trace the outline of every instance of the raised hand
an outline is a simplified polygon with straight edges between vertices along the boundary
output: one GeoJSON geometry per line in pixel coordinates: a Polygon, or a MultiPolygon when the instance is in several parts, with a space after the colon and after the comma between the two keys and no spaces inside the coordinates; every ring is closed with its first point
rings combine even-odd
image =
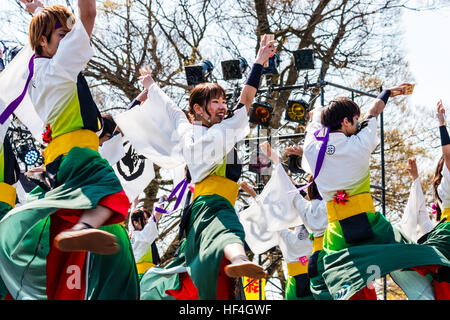
{"type": "Polygon", "coordinates": [[[267,40],[267,34],[265,34],[262,39],[260,45],[257,56],[255,62],[256,63],[264,65],[265,62],[275,54],[276,50],[277,49],[273,46],[278,42],[276,40],[268,41],[267,40]]]}
{"type": "Polygon", "coordinates": [[[245,181],[244,181],[240,183],[240,187],[241,187],[243,191],[249,194],[254,198],[258,197],[254,189],[245,181]]]}
{"type": "Polygon", "coordinates": [[[271,148],[270,144],[266,141],[262,143],[259,145],[261,152],[265,155],[276,165],[280,163],[279,157],[278,156],[276,152],[271,148]]]}
{"type": "Polygon", "coordinates": [[[413,85],[409,83],[403,83],[399,85],[391,88],[389,89],[391,92],[390,96],[393,97],[399,95],[404,95],[409,94],[408,91],[408,89],[413,85]]]}
{"type": "Polygon", "coordinates": [[[301,157],[303,154],[303,149],[302,147],[298,145],[293,145],[295,146],[288,147],[285,149],[285,153],[288,155],[296,155],[301,157]]]}
{"type": "Polygon", "coordinates": [[[20,0],[20,2],[24,3],[25,7],[25,11],[30,13],[33,14],[38,7],[44,8],[42,7],[44,7],[43,3],[39,0],[20,0]]]}
{"type": "Polygon", "coordinates": [[[140,81],[144,88],[148,90],[151,85],[155,82],[151,75],[150,68],[148,65],[139,70],[141,75],[139,78],[140,81]]]}
{"type": "Polygon", "coordinates": [[[406,169],[411,176],[413,180],[413,181],[417,179],[419,177],[418,172],[416,161],[416,159],[414,158],[409,158],[408,161],[408,166],[406,169]]]}
{"type": "Polygon", "coordinates": [[[445,109],[443,105],[441,99],[437,104],[437,108],[436,115],[438,119],[439,123],[439,126],[444,126],[446,125],[445,114],[445,109]]]}

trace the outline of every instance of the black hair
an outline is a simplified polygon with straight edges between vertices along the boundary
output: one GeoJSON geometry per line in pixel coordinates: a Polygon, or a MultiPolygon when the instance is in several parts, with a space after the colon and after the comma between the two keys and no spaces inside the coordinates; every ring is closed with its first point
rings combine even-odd
{"type": "Polygon", "coordinates": [[[330,132],[338,130],[342,127],[342,122],[346,117],[349,122],[353,124],[353,117],[357,115],[358,117],[360,114],[360,108],[355,102],[350,99],[346,97],[337,97],[331,101],[327,107],[322,111],[321,118],[321,122],[323,126],[330,127],[330,132]]]}
{"type": "Polygon", "coordinates": [[[439,160],[435,170],[435,175],[432,181],[435,200],[436,210],[437,212],[436,217],[437,221],[440,221],[442,212],[441,211],[441,207],[440,209],[439,203],[441,200],[438,193],[438,187],[441,183],[442,177],[442,171],[444,166],[445,160],[443,155],[439,160]]]}
{"type": "Polygon", "coordinates": [[[316,184],[314,180],[313,182],[313,176],[310,176],[308,180],[311,184],[308,186],[307,190],[307,194],[310,200],[322,199],[322,198],[319,192],[316,184]]]}
{"type": "Polygon", "coordinates": [[[149,218],[150,216],[150,215],[148,211],[144,208],[140,208],[136,210],[131,214],[131,221],[134,222],[139,222],[143,229],[144,225],[145,227],[145,222],[146,214],[149,218]]]}
{"type": "Polygon", "coordinates": [[[103,128],[102,132],[99,137],[100,138],[104,137],[108,132],[111,136],[112,135],[116,127],[116,124],[112,116],[113,115],[111,115],[107,113],[102,113],[101,115],[103,122],[103,128]]]}

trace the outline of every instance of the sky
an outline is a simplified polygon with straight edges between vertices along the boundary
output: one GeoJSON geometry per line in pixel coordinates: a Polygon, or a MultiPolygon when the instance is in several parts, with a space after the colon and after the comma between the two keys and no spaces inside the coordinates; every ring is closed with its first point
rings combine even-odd
{"type": "Polygon", "coordinates": [[[406,54],[406,59],[409,63],[410,70],[414,77],[416,86],[413,94],[410,98],[411,105],[417,108],[425,106],[428,109],[434,109],[438,100],[442,99],[444,106],[450,106],[450,38],[448,34],[450,30],[450,7],[432,11],[422,11],[404,10],[401,20],[401,28],[404,32],[402,46],[406,54]]]}

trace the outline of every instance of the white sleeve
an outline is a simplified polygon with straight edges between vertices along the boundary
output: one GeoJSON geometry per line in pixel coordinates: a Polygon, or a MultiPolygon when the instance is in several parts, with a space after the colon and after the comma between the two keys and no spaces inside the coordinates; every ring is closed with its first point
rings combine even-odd
{"type": "Polygon", "coordinates": [[[86,31],[82,22],[78,20],[73,27],[71,31],[66,34],[64,38],[60,41],[57,52],[52,58],[50,63],[54,67],[49,69],[54,71],[58,76],[74,82],[76,82],[78,74],[83,70],[84,70],[87,64],[94,54],[94,51],[90,44],[90,38],[86,31]]]}
{"type": "Polygon", "coordinates": [[[400,229],[410,238],[415,241],[423,235],[431,231],[434,227],[434,225],[430,218],[426,208],[426,204],[423,191],[420,183],[420,179],[418,177],[412,184],[407,204],[404,210],[404,213],[400,223],[400,229]]]}
{"type": "Polygon", "coordinates": [[[425,202],[423,193],[420,184],[420,179],[416,179],[411,186],[409,197],[406,205],[404,211],[402,218],[400,222],[400,228],[408,237],[414,241],[416,241],[420,236],[417,231],[418,215],[419,211],[423,207],[425,207],[425,202]]]}
{"type": "Polygon", "coordinates": [[[304,223],[305,227],[317,237],[321,236],[323,235],[328,224],[328,220],[326,208],[326,202],[322,200],[316,200],[308,201],[301,195],[297,193],[294,199],[294,206],[298,211],[300,216],[304,223]]]}
{"type": "Polygon", "coordinates": [[[125,151],[124,149],[122,136],[119,133],[103,143],[99,148],[99,152],[102,157],[108,161],[111,166],[112,166],[120,160],[125,156],[125,151]]]}
{"type": "Polygon", "coordinates": [[[151,218],[141,231],[133,231],[133,240],[132,247],[135,257],[136,263],[139,263],[141,258],[150,250],[152,244],[158,236],[158,231],[155,223],[151,218]]]}
{"type": "Polygon", "coordinates": [[[377,119],[374,117],[369,119],[369,122],[366,127],[356,134],[349,137],[350,140],[349,143],[354,146],[361,151],[366,151],[367,155],[371,156],[370,155],[377,146],[379,141],[377,133],[377,126],[378,128],[377,119]]]}
{"type": "Polygon", "coordinates": [[[357,134],[353,135],[349,137],[350,143],[358,148],[358,150],[363,150],[367,151],[367,154],[369,155],[374,151],[378,144],[379,140],[377,134],[377,121],[375,117],[373,117],[368,120],[368,125],[364,128],[357,134]]]}
{"type": "Polygon", "coordinates": [[[420,210],[422,211],[419,211],[418,220],[418,224],[421,230],[422,234],[426,234],[433,230],[437,223],[432,221],[427,211],[426,210],[424,211],[420,210]]]}

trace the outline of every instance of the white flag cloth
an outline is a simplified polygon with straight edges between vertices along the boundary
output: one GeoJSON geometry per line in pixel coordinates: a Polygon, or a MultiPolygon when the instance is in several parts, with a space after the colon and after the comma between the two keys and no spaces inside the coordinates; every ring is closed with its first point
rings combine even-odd
{"type": "Polygon", "coordinates": [[[145,189],[155,176],[153,164],[149,159],[137,153],[131,144],[127,141],[124,143],[125,155],[122,159],[112,166],[126,194],[131,202],[145,189]]]}
{"type": "MultiPolygon", "coordinates": [[[[245,240],[252,251],[256,254],[260,254],[277,245],[280,243],[280,233],[276,231],[286,232],[285,229],[299,226],[303,224],[298,209],[294,207],[294,200],[296,195],[288,192],[296,188],[287,175],[281,164],[274,167],[272,177],[266,185],[260,195],[257,196],[254,203],[248,208],[239,213],[239,219],[244,228],[245,234],[245,240]]],[[[287,241],[283,241],[284,248],[288,247],[287,241]]]]}
{"type": "MultiPolygon", "coordinates": [[[[29,74],[28,65],[34,53],[30,45],[26,45],[5,68],[5,70],[0,73],[0,114],[4,111],[10,103],[20,96],[24,89],[26,84],[27,78],[29,74]]],[[[38,142],[42,143],[42,134],[44,127],[43,123],[39,116],[38,116],[32,103],[27,90],[21,103],[14,112],[14,113],[19,119],[31,132],[34,137],[38,142]]],[[[2,125],[7,127],[7,122],[2,125]]]]}
{"type": "Polygon", "coordinates": [[[115,164],[125,156],[124,143],[122,136],[118,134],[105,141],[99,148],[99,152],[102,157],[108,161],[111,166],[115,164]]]}
{"type": "Polygon", "coordinates": [[[435,225],[430,218],[426,208],[426,204],[422,188],[420,183],[420,179],[418,178],[412,183],[408,200],[399,226],[402,231],[412,240],[416,242],[421,236],[429,232],[433,229],[435,225]]]}
{"type": "Polygon", "coordinates": [[[279,234],[268,230],[268,226],[264,215],[263,214],[260,202],[257,200],[252,203],[248,208],[238,213],[239,219],[245,231],[245,240],[253,253],[258,254],[262,254],[279,243],[279,234]]]}
{"type": "Polygon", "coordinates": [[[309,201],[304,198],[301,194],[295,194],[294,205],[297,209],[304,224],[308,231],[314,234],[314,237],[319,237],[324,234],[328,224],[327,209],[325,200],[317,200],[317,199],[309,201]]]}
{"type": "Polygon", "coordinates": [[[295,193],[288,193],[296,188],[286,173],[281,164],[277,164],[274,168],[270,179],[259,196],[258,197],[265,220],[268,224],[268,231],[278,231],[304,224],[298,212],[294,205],[295,193]]]}
{"type": "Polygon", "coordinates": [[[114,116],[114,119],[126,138],[130,141],[135,149],[141,154],[151,159],[154,163],[163,168],[170,169],[181,165],[185,163],[180,147],[180,139],[177,133],[177,129],[178,125],[183,126],[190,125],[183,112],[178,108],[179,113],[172,105],[174,103],[164,94],[153,94],[154,91],[161,91],[155,83],[149,88],[148,97],[146,102],[118,115],[114,116]]]}

